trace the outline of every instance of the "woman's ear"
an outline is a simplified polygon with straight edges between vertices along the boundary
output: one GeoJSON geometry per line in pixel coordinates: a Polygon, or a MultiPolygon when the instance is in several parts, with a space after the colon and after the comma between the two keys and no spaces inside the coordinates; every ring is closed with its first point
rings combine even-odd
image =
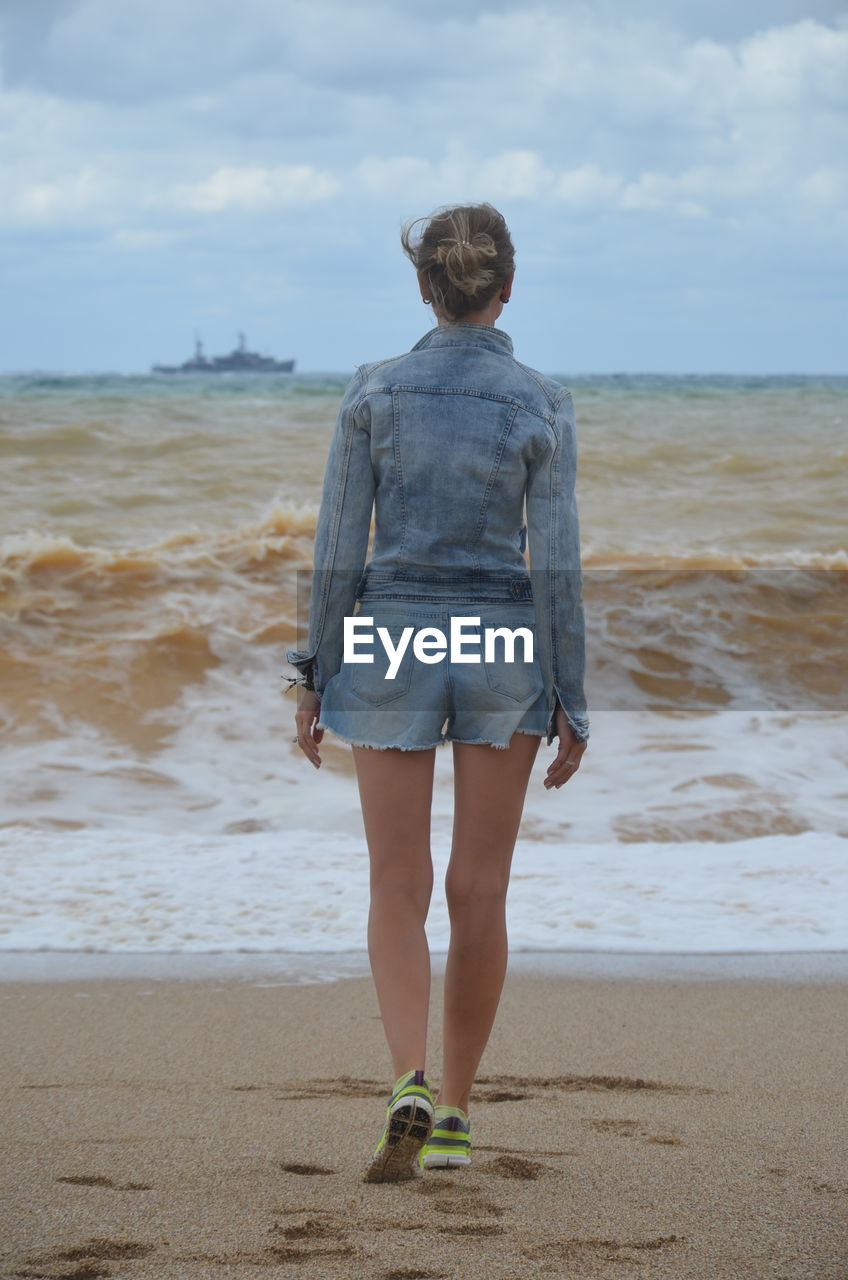
{"type": "Polygon", "coordinates": [[[430,293],[429,282],[425,271],[418,271],[417,276],[422,299],[426,303],[431,302],[430,293]]]}
{"type": "Polygon", "coordinates": [[[505,303],[509,301],[513,285],[515,272],[513,270],[505,280],[500,293],[501,300],[505,303]]]}

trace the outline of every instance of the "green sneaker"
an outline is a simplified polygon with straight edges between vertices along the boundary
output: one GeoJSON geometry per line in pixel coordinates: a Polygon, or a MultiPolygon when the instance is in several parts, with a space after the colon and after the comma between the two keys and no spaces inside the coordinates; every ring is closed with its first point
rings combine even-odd
{"type": "Polygon", "coordinates": [[[471,1128],[469,1115],[460,1108],[440,1104],[435,1107],[435,1124],[431,1135],[418,1157],[420,1169],[461,1167],[471,1163],[471,1128]]]}
{"type": "Polygon", "coordinates": [[[404,1181],[420,1176],[418,1158],[432,1131],[435,1113],[431,1090],[423,1070],[414,1070],[403,1075],[395,1083],[387,1109],[386,1125],[363,1180],[367,1182],[385,1182],[404,1181]]]}

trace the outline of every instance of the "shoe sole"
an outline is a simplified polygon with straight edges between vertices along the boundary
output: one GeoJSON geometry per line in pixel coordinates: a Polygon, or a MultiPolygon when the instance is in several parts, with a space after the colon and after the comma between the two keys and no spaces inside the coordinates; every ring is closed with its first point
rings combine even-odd
{"type": "Polygon", "coordinates": [[[436,1153],[430,1153],[423,1158],[423,1167],[428,1169],[439,1168],[445,1168],[464,1167],[470,1165],[471,1159],[469,1156],[460,1154],[441,1155],[436,1153]]]}
{"type": "Polygon", "coordinates": [[[420,1176],[421,1172],[417,1164],[419,1153],[428,1140],[434,1127],[435,1113],[422,1098],[417,1098],[410,1102],[401,1102],[391,1114],[388,1121],[388,1132],[385,1144],[373,1159],[364,1176],[365,1182],[397,1182],[409,1180],[420,1176]]]}

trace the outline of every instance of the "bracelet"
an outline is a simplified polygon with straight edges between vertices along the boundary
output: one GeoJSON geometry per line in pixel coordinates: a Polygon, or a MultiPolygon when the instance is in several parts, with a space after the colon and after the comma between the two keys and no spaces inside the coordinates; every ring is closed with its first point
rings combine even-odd
{"type": "Polygon", "coordinates": [[[281,679],[288,682],[288,688],[283,692],[288,692],[294,687],[298,685],[302,686],[305,691],[315,692],[315,688],[312,677],[312,672],[304,673],[300,676],[290,677],[283,676],[281,679]]]}

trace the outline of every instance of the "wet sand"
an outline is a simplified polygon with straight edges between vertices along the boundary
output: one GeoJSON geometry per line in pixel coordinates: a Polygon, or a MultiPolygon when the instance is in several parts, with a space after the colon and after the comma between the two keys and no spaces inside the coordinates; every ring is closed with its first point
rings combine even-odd
{"type": "MultiPolygon", "coordinates": [[[[666,1277],[676,1280],[844,1280],[848,1274],[848,1188],[844,1136],[848,985],[845,981],[531,974],[512,969],[471,1104],[475,1161],[468,1170],[428,1173],[411,1184],[368,1186],[360,1178],[381,1129],[391,1073],[372,985],[364,976],[296,987],[269,976],[75,978],[69,981],[10,981],[1,985],[3,1122],[0,1273],[4,1277],[286,1277],[385,1280],[666,1277]]],[[[436,969],[429,1072],[439,1079],[441,977],[436,969]]]]}

